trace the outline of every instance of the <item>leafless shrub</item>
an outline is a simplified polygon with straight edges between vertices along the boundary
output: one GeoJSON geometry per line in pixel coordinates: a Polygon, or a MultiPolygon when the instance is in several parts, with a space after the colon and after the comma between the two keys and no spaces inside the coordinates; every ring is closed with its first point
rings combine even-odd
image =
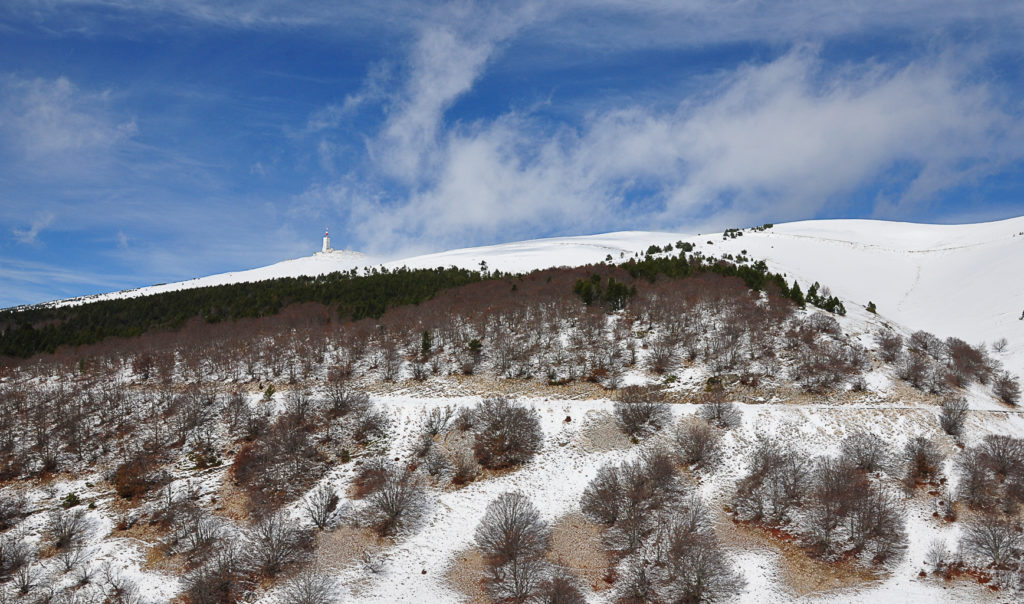
{"type": "Polygon", "coordinates": [[[58,553],[55,557],[61,572],[66,574],[72,571],[88,558],[84,549],[80,547],[72,547],[58,553]]]}
{"type": "Polygon", "coordinates": [[[47,530],[53,541],[54,549],[62,550],[79,544],[85,533],[87,526],[84,512],[81,508],[62,511],[54,511],[50,516],[47,523],[47,530]]]}
{"type": "Polygon", "coordinates": [[[133,581],[119,572],[108,563],[101,568],[102,584],[106,598],[106,602],[113,604],[140,604],[142,600],[138,585],[133,581]]]}
{"type": "Polygon", "coordinates": [[[655,528],[645,542],[626,557],[625,571],[615,587],[620,602],[708,602],[728,599],[737,594],[744,584],[743,578],[733,570],[713,532],[711,518],[703,506],[696,498],[685,498],[659,512],[655,528]]]}
{"type": "Polygon", "coordinates": [[[701,406],[701,414],[706,421],[722,429],[727,429],[738,426],[741,422],[742,418],[741,412],[738,406],[731,402],[728,402],[722,399],[709,399],[701,406]]]}
{"type": "Polygon", "coordinates": [[[1001,479],[1024,472],[1024,440],[1006,435],[987,435],[980,446],[980,458],[983,464],[997,474],[1001,479]]]}
{"type": "Polygon", "coordinates": [[[630,556],[627,567],[616,583],[615,590],[616,601],[625,604],[643,604],[653,601],[656,596],[655,586],[648,563],[635,556],[630,556]]]}
{"type": "Polygon", "coordinates": [[[889,463],[889,451],[886,442],[876,435],[868,432],[857,432],[843,439],[841,447],[843,457],[849,460],[857,468],[866,472],[874,472],[882,469],[889,463]]]}
{"type": "Polygon", "coordinates": [[[867,362],[867,355],[863,348],[856,344],[850,344],[829,339],[813,341],[797,347],[794,362],[794,376],[804,389],[811,392],[821,392],[835,388],[842,383],[860,374],[867,362]]]}
{"type": "Polygon", "coordinates": [[[944,344],[939,338],[929,332],[920,330],[913,333],[910,338],[909,346],[921,352],[929,355],[934,359],[939,359],[945,352],[944,344]]]}
{"type": "Polygon", "coordinates": [[[811,469],[809,461],[792,449],[764,438],[755,447],[749,458],[749,469],[747,475],[739,481],[733,500],[734,508],[742,519],[761,522],[780,523],[788,521],[790,509],[801,504],[806,493],[811,469]]]}
{"type": "Polygon", "coordinates": [[[381,487],[370,499],[367,509],[371,526],[382,536],[392,535],[418,517],[424,510],[426,506],[425,492],[419,480],[408,468],[398,469],[389,466],[386,479],[381,487]]]}
{"type": "Polygon", "coordinates": [[[950,337],[945,341],[945,355],[950,377],[957,386],[965,386],[971,382],[987,383],[991,374],[990,362],[982,347],[975,347],[958,338],[950,337]]]}
{"type": "Polygon", "coordinates": [[[945,540],[937,539],[932,541],[926,554],[926,563],[932,568],[933,572],[939,573],[943,571],[951,561],[951,556],[946,544],[945,540]]]}
{"type": "Polygon", "coordinates": [[[826,334],[836,337],[842,336],[842,330],[837,320],[830,314],[817,312],[806,318],[806,323],[809,328],[817,333],[826,334]]]}
{"type": "Polygon", "coordinates": [[[1004,352],[1008,345],[1008,340],[1004,337],[1002,337],[993,342],[992,347],[995,352],[1004,352]]]}
{"type": "Polygon", "coordinates": [[[910,439],[905,447],[903,456],[906,464],[906,475],[903,483],[908,490],[915,488],[917,484],[933,480],[937,477],[943,457],[936,444],[931,440],[925,437],[920,436],[910,439]]]}
{"type": "Polygon", "coordinates": [[[619,516],[619,504],[622,488],[620,482],[618,468],[613,465],[605,465],[599,469],[595,478],[590,481],[585,489],[581,498],[581,508],[584,513],[600,522],[609,526],[614,525],[619,516]]]}
{"type": "Polygon", "coordinates": [[[221,542],[206,563],[186,574],[183,581],[182,599],[188,604],[215,604],[238,601],[246,589],[245,565],[239,544],[231,538],[221,542]]]}
{"type": "Polygon", "coordinates": [[[42,575],[41,569],[27,564],[20,567],[13,573],[12,582],[18,594],[23,596],[29,594],[35,587],[39,585],[42,575]]]}
{"type": "Polygon", "coordinates": [[[436,436],[445,432],[451,421],[455,416],[455,409],[449,404],[444,407],[434,407],[428,414],[424,422],[423,433],[427,434],[432,437],[436,436]]]}
{"type": "Polygon", "coordinates": [[[27,545],[20,539],[11,535],[0,535],[0,579],[8,578],[12,576],[28,562],[30,553],[27,545]]]}
{"type": "Polygon", "coordinates": [[[309,568],[287,582],[282,590],[281,601],[285,604],[331,604],[339,601],[336,583],[328,574],[317,568],[309,568]]]}
{"type": "Polygon", "coordinates": [[[322,530],[327,527],[331,516],[337,507],[339,502],[339,497],[332,487],[327,484],[322,484],[315,488],[303,504],[304,509],[317,528],[322,530]]]}
{"type": "Polygon", "coordinates": [[[996,396],[1002,401],[1007,404],[1016,405],[1020,399],[1021,388],[1017,379],[1007,372],[1002,372],[994,379],[993,390],[996,396]]]}
{"type": "Polygon", "coordinates": [[[386,413],[376,409],[371,406],[357,417],[353,434],[353,439],[358,443],[365,444],[371,441],[385,437],[390,426],[390,421],[386,413]]]}
{"type": "Polygon", "coordinates": [[[433,451],[428,454],[424,460],[423,467],[430,476],[436,477],[440,476],[451,469],[451,465],[446,456],[437,451],[433,451]]]}
{"type": "Polygon", "coordinates": [[[975,509],[987,509],[994,503],[998,489],[998,483],[992,475],[991,467],[986,463],[981,448],[966,449],[958,465],[960,476],[958,487],[958,497],[975,509]]]}
{"type": "Polygon", "coordinates": [[[884,562],[905,546],[907,538],[904,528],[903,514],[901,505],[893,496],[872,488],[866,497],[856,499],[847,516],[848,532],[855,551],[859,552],[868,548],[872,551],[874,561],[884,562]]]}
{"type": "Polygon", "coordinates": [[[175,515],[172,524],[172,531],[175,541],[182,545],[182,549],[189,560],[193,560],[204,556],[214,544],[220,535],[220,521],[211,516],[207,511],[189,500],[175,515]]]}
{"type": "Polygon", "coordinates": [[[361,415],[371,407],[370,396],[364,391],[353,389],[343,380],[333,380],[328,382],[326,391],[328,407],[328,411],[332,417],[338,418],[353,413],[361,415]]]}
{"type": "Polygon", "coordinates": [[[1002,566],[1009,561],[1014,552],[1022,546],[1022,538],[1011,523],[994,515],[987,515],[967,526],[961,539],[961,546],[964,552],[998,568],[1002,566]]]}
{"type": "Polygon", "coordinates": [[[898,360],[903,348],[904,342],[902,336],[892,330],[886,329],[882,329],[874,334],[874,340],[878,347],[880,359],[888,363],[894,363],[898,360]]]}
{"type": "Polygon", "coordinates": [[[528,462],[540,449],[544,440],[537,411],[517,405],[504,397],[485,398],[477,407],[475,412],[477,423],[474,446],[474,452],[479,463],[485,467],[496,469],[519,465],[528,462]]]}
{"type": "Polygon", "coordinates": [[[660,429],[671,421],[671,414],[667,405],[664,401],[664,394],[659,388],[645,386],[628,386],[621,389],[614,407],[614,412],[620,428],[624,433],[632,437],[648,434],[660,429]]]}
{"type": "Polygon", "coordinates": [[[655,513],[680,496],[682,491],[675,469],[676,458],[665,450],[655,450],[632,462],[625,462],[618,466],[603,466],[585,489],[581,499],[581,507],[584,513],[613,529],[607,535],[612,545],[633,552],[656,527],[655,513]]]}
{"type": "Polygon", "coordinates": [[[479,472],[479,467],[474,456],[469,450],[462,449],[457,451],[452,455],[453,463],[452,485],[463,485],[475,480],[479,472]]]}
{"type": "Polygon", "coordinates": [[[13,526],[16,522],[23,514],[26,506],[26,500],[24,494],[20,491],[5,491],[0,494],[0,530],[6,530],[13,526]]]}
{"type": "Polygon", "coordinates": [[[262,576],[271,577],[278,575],[289,567],[303,560],[308,554],[312,546],[311,535],[298,527],[295,523],[282,513],[278,512],[261,518],[244,532],[248,545],[246,557],[251,567],[262,576]]]}
{"type": "Polygon", "coordinates": [[[541,583],[537,590],[535,600],[540,604],[585,604],[586,600],[579,588],[571,581],[565,577],[554,577],[541,583]]]}
{"type": "Polygon", "coordinates": [[[527,496],[518,492],[507,492],[501,494],[489,504],[482,519],[475,532],[475,541],[491,565],[501,565],[512,561],[542,557],[550,546],[550,532],[546,523],[540,519],[540,514],[527,496]]]}
{"type": "Polygon", "coordinates": [[[808,533],[818,553],[826,555],[833,553],[838,539],[838,529],[842,526],[842,522],[860,502],[859,500],[869,495],[871,487],[864,474],[845,458],[826,458],[818,461],[810,482],[810,512],[808,516],[808,533]]]}
{"type": "Polygon", "coordinates": [[[961,435],[963,428],[963,424],[966,418],[968,411],[968,405],[966,399],[962,397],[948,397],[941,402],[940,425],[945,432],[950,435],[956,437],[961,435]]]}
{"type": "Polygon", "coordinates": [[[464,432],[472,429],[475,421],[475,410],[471,407],[460,407],[455,419],[455,428],[464,432]]]}
{"type": "Polygon", "coordinates": [[[539,586],[543,575],[542,558],[550,547],[551,539],[549,529],[528,497],[519,492],[505,492],[489,504],[475,534],[476,543],[484,555],[490,570],[489,588],[495,599],[507,598],[516,602],[525,602],[539,586]]]}

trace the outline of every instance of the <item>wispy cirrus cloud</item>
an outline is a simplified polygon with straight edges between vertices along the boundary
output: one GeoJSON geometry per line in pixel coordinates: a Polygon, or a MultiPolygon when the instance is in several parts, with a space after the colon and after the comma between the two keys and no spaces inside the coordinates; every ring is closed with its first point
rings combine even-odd
{"type": "Polygon", "coordinates": [[[36,78],[22,78],[9,74],[0,78],[0,123],[4,124],[8,144],[12,145],[29,160],[36,161],[67,153],[77,153],[108,149],[133,137],[139,131],[135,119],[120,120],[109,111],[109,91],[86,92],[79,89],[67,78],[62,76],[54,79],[36,78]]]}
{"type": "Polygon", "coordinates": [[[16,240],[23,244],[36,244],[37,238],[41,231],[52,224],[55,218],[54,213],[45,211],[36,216],[28,228],[24,229],[13,228],[12,232],[16,240]]]}

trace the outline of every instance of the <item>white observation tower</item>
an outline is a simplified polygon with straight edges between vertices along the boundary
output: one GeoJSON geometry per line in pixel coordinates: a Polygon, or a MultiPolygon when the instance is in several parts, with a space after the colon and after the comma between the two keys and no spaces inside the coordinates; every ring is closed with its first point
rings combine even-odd
{"type": "Polygon", "coordinates": [[[323,238],[323,242],[322,251],[323,253],[327,253],[333,251],[330,245],[329,230],[325,228],[325,234],[323,238]]]}

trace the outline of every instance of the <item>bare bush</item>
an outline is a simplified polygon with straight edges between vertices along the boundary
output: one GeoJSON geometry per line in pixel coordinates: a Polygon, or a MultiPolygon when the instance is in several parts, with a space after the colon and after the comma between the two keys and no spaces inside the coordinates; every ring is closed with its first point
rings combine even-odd
{"type": "Polygon", "coordinates": [[[361,415],[371,407],[370,396],[364,391],[351,388],[345,380],[333,380],[328,382],[326,391],[328,407],[328,412],[335,418],[343,417],[351,413],[361,415]]]}
{"type": "Polygon", "coordinates": [[[890,454],[886,442],[876,435],[868,432],[857,432],[845,438],[841,444],[842,455],[853,463],[856,468],[868,472],[874,472],[882,469],[888,464],[890,454]]]}
{"type": "Polygon", "coordinates": [[[367,510],[371,526],[382,536],[392,535],[417,518],[425,510],[426,504],[425,492],[418,478],[407,468],[400,469],[389,467],[386,474],[386,478],[380,489],[373,495],[368,503],[367,510]]]}
{"type": "Polygon", "coordinates": [[[894,363],[898,360],[904,344],[903,337],[894,331],[887,329],[882,329],[874,334],[874,340],[879,350],[879,355],[881,359],[888,363],[894,363]]]}
{"type": "Polygon", "coordinates": [[[945,349],[943,342],[932,333],[921,330],[915,332],[911,335],[909,345],[913,348],[932,357],[933,359],[937,359],[944,355],[945,349]]]}
{"type": "Polygon", "coordinates": [[[73,509],[64,511],[54,511],[50,516],[47,523],[47,531],[50,535],[55,549],[62,550],[79,544],[84,536],[87,527],[84,510],[78,509],[73,509]]]}
{"type": "Polygon", "coordinates": [[[579,588],[575,583],[564,577],[554,577],[545,581],[539,585],[535,598],[538,604],[585,604],[586,600],[579,588]]]}
{"type": "Polygon", "coordinates": [[[542,557],[550,547],[550,532],[546,522],[540,519],[539,512],[526,495],[518,492],[507,492],[500,495],[488,505],[483,518],[477,528],[475,534],[476,543],[491,565],[502,565],[512,561],[542,557]]]}
{"type": "Polygon", "coordinates": [[[304,502],[303,506],[310,519],[318,529],[322,530],[326,528],[329,522],[331,516],[337,507],[339,502],[339,497],[332,487],[327,484],[321,484],[315,489],[304,502]]]}
{"type": "Polygon", "coordinates": [[[676,432],[676,444],[683,463],[700,468],[712,467],[718,462],[720,455],[720,444],[721,434],[705,420],[690,418],[680,423],[676,432]]]}
{"type": "Polygon", "coordinates": [[[248,545],[246,557],[250,565],[259,574],[266,577],[274,577],[307,557],[312,547],[311,535],[300,528],[283,513],[279,512],[261,518],[244,532],[248,545]]]}
{"type": "Polygon", "coordinates": [[[854,547],[854,551],[858,552],[870,547],[876,562],[884,562],[905,546],[907,540],[901,504],[892,496],[872,488],[866,496],[856,499],[850,507],[847,519],[849,537],[854,547]]]}
{"type": "Polygon", "coordinates": [[[216,604],[239,601],[246,588],[245,564],[239,543],[230,539],[221,542],[206,563],[184,575],[182,598],[187,604],[216,604]]]}
{"type": "Polygon", "coordinates": [[[993,342],[992,347],[995,352],[1001,352],[1005,351],[1008,345],[1008,341],[1006,337],[1002,337],[993,342]]]}
{"type": "Polygon", "coordinates": [[[455,415],[455,409],[449,404],[444,407],[434,407],[428,414],[424,422],[423,433],[433,437],[445,432],[455,415]]]}
{"type": "Polygon", "coordinates": [[[806,493],[811,467],[807,458],[788,447],[764,438],[755,447],[749,458],[749,471],[739,482],[733,501],[737,514],[743,519],[760,522],[766,521],[775,524],[787,522],[792,508],[801,504],[806,493]]]}
{"type": "Polygon", "coordinates": [[[476,431],[474,445],[474,453],[481,466],[497,469],[519,465],[527,462],[540,450],[543,440],[543,435],[538,414],[536,410],[520,406],[503,397],[485,398],[475,409],[476,431]]]}
{"type": "Polygon", "coordinates": [[[1005,435],[987,435],[980,446],[980,458],[983,464],[994,472],[1001,478],[1006,478],[1015,474],[1024,473],[1024,439],[1017,438],[1005,435]]]}
{"type": "Polygon", "coordinates": [[[1010,522],[993,515],[987,515],[968,525],[965,530],[961,542],[961,546],[966,554],[977,557],[986,564],[990,564],[996,567],[1001,567],[1009,561],[1014,552],[1022,546],[1022,540],[1021,536],[1010,522]]]}
{"type": "Polygon", "coordinates": [[[581,508],[584,513],[600,522],[609,526],[614,525],[619,516],[619,501],[622,489],[620,482],[618,468],[613,465],[607,465],[600,467],[595,478],[590,481],[585,489],[581,498],[581,508]]]}
{"type": "Polygon", "coordinates": [[[507,598],[515,602],[523,602],[530,598],[539,586],[543,576],[542,558],[550,547],[551,538],[549,529],[528,497],[519,492],[505,492],[489,504],[475,534],[476,543],[484,555],[490,569],[489,588],[496,601],[507,598]]]}
{"type": "Polygon", "coordinates": [[[6,530],[12,527],[23,514],[26,506],[26,500],[24,494],[19,491],[5,491],[0,494],[0,530],[6,530]]]}
{"type": "Polygon", "coordinates": [[[22,540],[11,535],[0,535],[0,579],[10,578],[29,561],[30,552],[28,547],[22,540]]]}
{"type": "Polygon", "coordinates": [[[994,503],[998,489],[998,483],[992,475],[991,467],[987,464],[980,448],[966,450],[958,465],[960,476],[958,484],[958,497],[967,503],[972,509],[987,509],[994,503]]]}
{"type": "Polygon", "coordinates": [[[1017,379],[1007,372],[1002,372],[994,379],[993,390],[997,397],[1006,404],[1015,405],[1019,402],[1021,390],[1020,385],[1017,379]]]}
{"type": "Polygon", "coordinates": [[[965,397],[950,397],[943,400],[941,404],[940,419],[940,425],[945,432],[950,435],[956,437],[961,435],[963,428],[963,424],[966,418],[968,411],[968,405],[965,397]]]}
{"type": "Polygon", "coordinates": [[[937,445],[931,440],[925,437],[919,436],[909,440],[904,449],[904,458],[906,465],[905,487],[909,490],[913,489],[917,484],[933,480],[937,477],[943,457],[937,445]]]}
{"type": "Polygon", "coordinates": [[[328,574],[317,568],[309,568],[287,582],[282,590],[281,601],[285,604],[331,604],[340,600],[336,583],[328,574]]]}
{"type": "Polygon", "coordinates": [[[614,407],[614,412],[620,428],[623,432],[632,437],[648,434],[660,429],[671,421],[671,414],[667,405],[664,401],[664,393],[656,387],[642,386],[628,386],[621,389],[614,407]]]}
{"type": "Polygon", "coordinates": [[[727,429],[738,426],[741,423],[742,417],[741,411],[736,404],[719,399],[711,399],[704,403],[701,408],[701,415],[710,423],[722,429],[727,429]]]}

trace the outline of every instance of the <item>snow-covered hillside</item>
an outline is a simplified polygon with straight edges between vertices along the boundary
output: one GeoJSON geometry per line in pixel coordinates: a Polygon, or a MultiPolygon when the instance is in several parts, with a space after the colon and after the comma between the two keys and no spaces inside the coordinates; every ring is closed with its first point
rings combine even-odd
{"type": "MultiPolygon", "coordinates": [[[[690,242],[707,255],[736,254],[745,250],[752,258],[765,260],[770,268],[800,282],[804,288],[815,281],[823,282],[851,309],[875,302],[880,317],[911,330],[924,329],[943,337],[956,336],[972,343],[991,342],[1004,337],[1012,343],[1024,341],[1024,280],[1016,276],[1024,264],[1024,217],[994,222],[963,225],[932,225],[866,220],[818,220],[780,224],[763,231],[745,230],[740,237],[724,238],[721,233],[695,235],[678,233],[631,231],[588,236],[543,239],[455,250],[382,262],[357,252],[335,251],[282,262],[265,267],[113,293],[61,301],[54,304],[76,304],[113,298],[142,296],[190,288],[304,275],[316,275],[372,266],[426,268],[455,266],[477,269],[483,261],[490,268],[514,273],[558,266],[575,266],[606,261],[621,262],[653,245],[661,246],[681,240],[690,242]]],[[[1007,348],[1005,362],[1013,371],[1024,373],[1024,346],[1007,348]]]]}

